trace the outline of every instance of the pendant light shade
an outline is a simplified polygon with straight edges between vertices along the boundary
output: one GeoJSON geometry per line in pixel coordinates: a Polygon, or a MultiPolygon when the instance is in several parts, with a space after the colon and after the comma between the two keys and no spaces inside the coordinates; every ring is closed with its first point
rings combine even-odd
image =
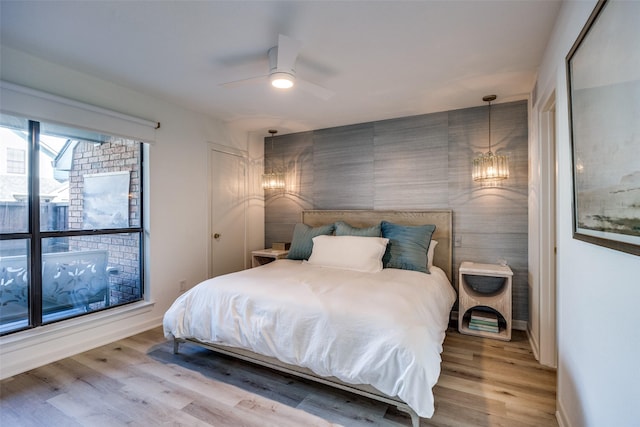
{"type": "Polygon", "coordinates": [[[490,182],[503,180],[509,177],[508,157],[505,155],[496,155],[492,153],[491,148],[491,102],[497,98],[496,95],[489,95],[484,97],[483,96],[483,101],[488,102],[489,106],[489,133],[488,137],[489,143],[489,148],[488,152],[473,159],[472,177],[474,181],[483,182],[490,182]]]}
{"type": "Polygon", "coordinates": [[[262,175],[262,185],[263,189],[282,189],[285,187],[284,174],[280,173],[266,173],[262,175]]]}
{"type": "MultiPolygon", "coordinates": [[[[275,171],[272,166],[269,172],[267,172],[266,168],[262,176],[262,185],[263,189],[285,189],[285,176],[284,172],[280,171],[275,171]]],[[[278,130],[271,129],[268,131],[271,135],[271,152],[273,155],[273,138],[277,131],[278,130]]]]}

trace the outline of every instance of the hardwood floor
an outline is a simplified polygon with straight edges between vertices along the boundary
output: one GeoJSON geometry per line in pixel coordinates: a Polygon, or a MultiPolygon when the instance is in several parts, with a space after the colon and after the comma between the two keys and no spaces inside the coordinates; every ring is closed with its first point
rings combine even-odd
{"type": "MultiPolygon", "coordinates": [[[[179,356],[172,354],[172,344],[165,341],[160,327],[7,379],[0,382],[0,426],[146,426],[247,426],[383,426],[394,427],[411,425],[408,415],[386,405],[219,355],[190,344],[181,344],[179,356]]],[[[445,341],[441,377],[435,389],[436,410],[432,420],[421,420],[421,426],[555,426],[555,371],[541,366],[536,362],[523,332],[515,330],[511,343],[462,335],[451,329],[445,341]]]]}

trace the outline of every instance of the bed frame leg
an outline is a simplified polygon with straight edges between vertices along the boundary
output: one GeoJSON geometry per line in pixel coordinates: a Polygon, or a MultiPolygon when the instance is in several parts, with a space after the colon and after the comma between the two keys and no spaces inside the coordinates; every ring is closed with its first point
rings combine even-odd
{"type": "Polygon", "coordinates": [[[419,427],[420,425],[420,419],[418,415],[413,411],[412,410],[410,414],[412,422],[412,427],[419,427]]]}
{"type": "Polygon", "coordinates": [[[412,427],[420,427],[420,418],[414,410],[407,406],[397,406],[397,409],[401,411],[409,414],[411,418],[412,427]]]}
{"type": "Polygon", "coordinates": [[[178,339],[174,338],[173,343],[173,354],[178,354],[179,352],[179,347],[180,341],[178,339]]]}

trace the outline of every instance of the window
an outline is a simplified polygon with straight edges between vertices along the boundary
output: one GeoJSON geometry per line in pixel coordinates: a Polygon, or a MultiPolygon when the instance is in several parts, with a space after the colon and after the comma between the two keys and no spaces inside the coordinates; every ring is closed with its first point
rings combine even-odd
{"type": "Polygon", "coordinates": [[[0,174],[0,335],[142,300],[143,296],[143,275],[142,142],[47,123],[0,115],[0,151],[6,151],[9,166],[9,151],[22,152],[23,176],[16,175],[7,168],[6,174],[0,174]]]}
{"type": "Polygon", "coordinates": [[[8,174],[25,174],[25,169],[26,165],[25,156],[26,151],[22,149],[18,149],[7,147],[7,157],[6,168],[8,174]]]}

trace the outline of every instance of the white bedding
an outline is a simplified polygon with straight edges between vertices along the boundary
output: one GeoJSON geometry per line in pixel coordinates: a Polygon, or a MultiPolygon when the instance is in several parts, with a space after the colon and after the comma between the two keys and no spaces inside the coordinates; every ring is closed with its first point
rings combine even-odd
{"type": "Polygon", "coordinates": [[[455,294],[443,271],[435,266],[430,274],[396,269],[385,269],[377,273],[366,273],[314,266],[302,261],[279,260],[263,266],[211,279],[203,282],[178,298],[164,316],[164,330],[166,338],[194,338],[204,342],[244,348],[260,354],[277,358],[283,362],[308,368],[322,376],[334,376],[347,383],[371,385],[388,396],[397,396],[405,402],[421,417],[431,417],[434,410],[432,389],[440,374],[440,354],[455,294]]]}

